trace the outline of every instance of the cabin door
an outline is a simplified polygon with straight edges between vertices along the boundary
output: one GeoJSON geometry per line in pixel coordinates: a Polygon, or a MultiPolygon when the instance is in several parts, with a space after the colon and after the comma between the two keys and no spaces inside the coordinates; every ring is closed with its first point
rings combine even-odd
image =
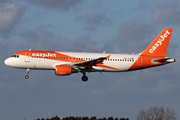
{"type": "Polygon", "coordinates": [[[30,62],[30,52],[26,52],[25,55],[25,62],[30,62]]]}
{"type": "Polygon", "coordinates": [[[137,66],[142,66],[142,56],[140,56],[137,61],[137,66]]]}

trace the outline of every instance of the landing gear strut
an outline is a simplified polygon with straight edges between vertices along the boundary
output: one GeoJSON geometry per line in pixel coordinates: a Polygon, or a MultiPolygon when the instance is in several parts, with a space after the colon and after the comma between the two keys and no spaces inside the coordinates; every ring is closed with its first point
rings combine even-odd
{"type": "Polygon", "coordinates": [[[82,81],[86,82],[88,80],[88,76],[87,78],[86,73],[83,73],[82,80],[82,81]]]}
{"type": "Polygon", "coordinates": [[[28,67],[26,72],[28,74],[24,76],[26,77],[24,78],[28,79],[29,77],[29,68],[28,67]]]}

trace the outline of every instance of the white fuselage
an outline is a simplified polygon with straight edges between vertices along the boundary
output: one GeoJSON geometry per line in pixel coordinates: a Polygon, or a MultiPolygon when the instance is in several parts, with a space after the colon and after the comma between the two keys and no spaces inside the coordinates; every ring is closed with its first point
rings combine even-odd
{"type": "MultiPolygon", "coordinates": [[[[55,70],[56,65],[61,65],[68,64],[68,65],[78,62],[76,61],[80,59],[86,61],[87,61],[95,59],[102,57],[107,57],[105,56],[111,55],[109,59],[104,60],[103,65],[107,66],[109,67],[99,66],[93,66],[93,68],[100,71],[113,72],[127,71],[135,62],[138,59],[139,55],[123,54],[113,54],[95,53],[91,53],[65,52],[56,52],[58,53],[66,55],[76,57],[72,59],[70,57],[66,57],[62,59],[60,58],[62,57],[54,57],[50,59],[45,58],[36,56],[36,57],[25,56],[23,55],[19,55],[19,57],[11,57],[5,60],[5,64],[12,67],[25,69],[29,68],[30,69],[36,69],[51,70],[55,70]]],[[[140,62],[139,64],[141,64],[140,62]]]]}

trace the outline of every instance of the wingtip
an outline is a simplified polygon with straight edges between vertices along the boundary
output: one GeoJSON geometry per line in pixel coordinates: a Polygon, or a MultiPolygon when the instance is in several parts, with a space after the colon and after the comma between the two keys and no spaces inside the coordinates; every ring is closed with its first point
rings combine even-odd
{"type": "Polygon", "coordinates": [[[107,56],[106,59],[108,59],[108,61],[111,55],[107,56]]]}

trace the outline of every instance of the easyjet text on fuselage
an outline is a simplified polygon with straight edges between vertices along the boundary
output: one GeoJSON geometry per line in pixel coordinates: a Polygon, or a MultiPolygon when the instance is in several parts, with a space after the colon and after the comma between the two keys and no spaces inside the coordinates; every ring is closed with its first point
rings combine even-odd
{"type": "Polygon", "coordinates": [[[32,53],[32,56],[35,57],[56,57],[56,53],[32,53]]]}

